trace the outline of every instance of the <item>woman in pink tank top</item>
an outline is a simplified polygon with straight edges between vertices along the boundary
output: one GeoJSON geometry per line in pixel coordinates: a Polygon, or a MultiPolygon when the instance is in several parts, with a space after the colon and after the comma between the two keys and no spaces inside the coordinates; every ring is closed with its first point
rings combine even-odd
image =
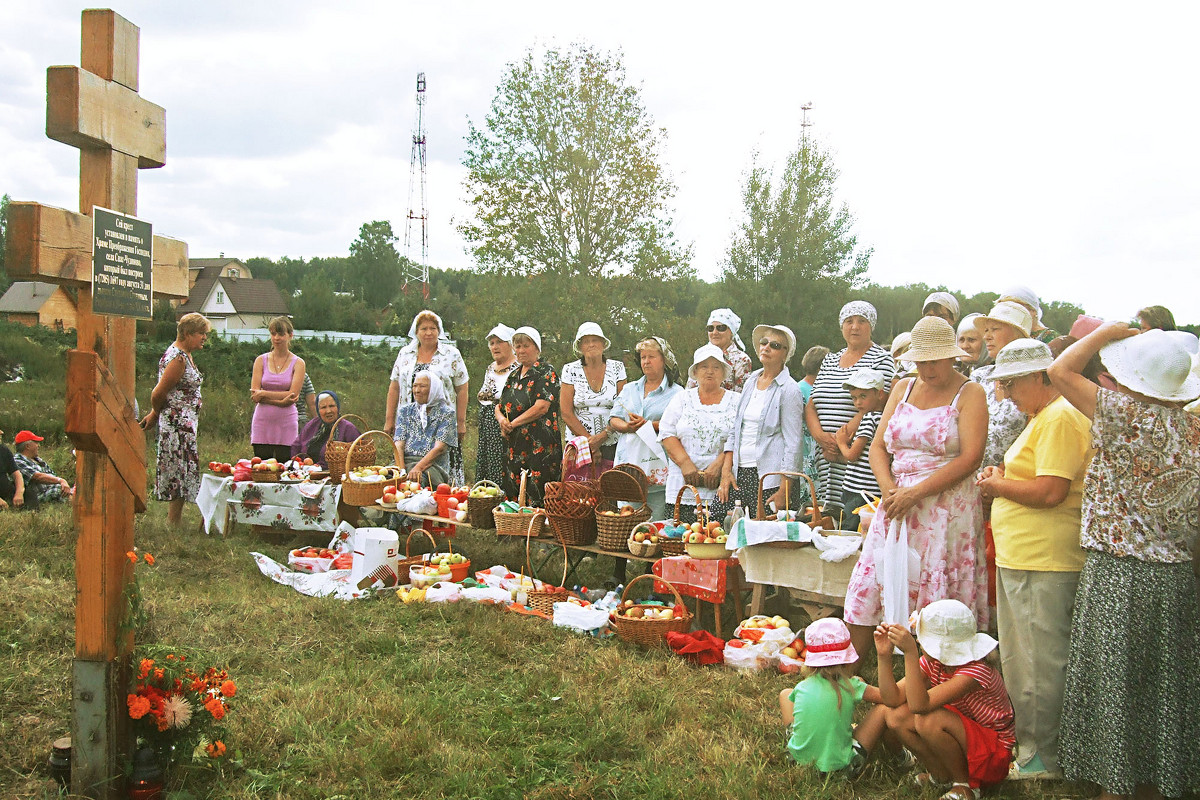
{"type": "Polygon", "coordinates": [[[290,457],[291,447],[296,438],[298,429],[298,414],[295,404],[305,377],[305,361],[290,352],[290,344],[293,334],[293,325],[287,317],[281,316],[271,320],[269,327],[272,344],[272,350],[255,359],[250,396],[255,405],[252,421],[251,440],[255,456],[264,459],[275,458],[282,463],[290,457]]]}

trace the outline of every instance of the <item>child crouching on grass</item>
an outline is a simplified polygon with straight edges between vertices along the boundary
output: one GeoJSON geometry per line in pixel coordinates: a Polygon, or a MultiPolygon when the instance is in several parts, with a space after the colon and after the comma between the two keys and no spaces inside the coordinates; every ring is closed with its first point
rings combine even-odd
{"type": "Polygon", "coordinates": [[[941,800],[978,800],[978,789],[1001,782],[1006,777],[1015,745],[1014,712],[999,671],[982,660],[999,644],[991,636],[976,631],[974,614],[960,601],[947,599],[931,603],[913,617],[917,640],[904,625],[880,624],[873,634],[879,662],[879,691],[882,701],[859,726],[856,736],[868,752],[882,739],[893,745],[905,747],[927,771],[918,772],[913,779],[920,786],[948,787],[941,800]],[[895,646],[905,655],[905,676],[898,684],[893,678],[892,651],[895,646]]]}
{"type": "Polygon", "coordinates": [[[788,751],[795,763],[814,766],[824,774],[845,770],[848,777],[855,777],[865,763],[866,753],[854,739],[851,723],[856,703],[862,700],[879,703],[880,691],[853,674],[853,667],[858,658],[845,623],[839,619],[823,619],[810,624],[805,631],[804,679],[792,690],[781,690],[779,698],[783,720],[789,727],[788,751]]]}

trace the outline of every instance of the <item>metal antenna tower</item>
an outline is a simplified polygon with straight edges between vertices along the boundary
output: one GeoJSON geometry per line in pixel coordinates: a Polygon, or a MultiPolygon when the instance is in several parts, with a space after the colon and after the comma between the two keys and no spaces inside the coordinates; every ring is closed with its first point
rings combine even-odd
{"type": "Polygon", "coordinates": [[[428,215],[426,181],[426,138],[423,120],[426,86],[425,72],[417,73],[416,88],[416,122],[412,140],[407,220],[405,235],[405,279],[403,288],[406,293],[410,282],[420,283],[423,296],[427,301],[430,294],[428,278],[428,215]],[[421,253],[419,263],[412,258],[412,245],[414,221],[419,221],[421,253]],[[419,166],[420,204],[419,211],[414,208],[413,197],[419,166]]]}
{"type": "Polygon", "coordinates": [[[807,128],[814,124],[808,120],[808,112],[813,109],[813,104],[811,101],[801,105],[802,115],[801,127],[802,129],[802,138],[807,139],[807,128]]]}

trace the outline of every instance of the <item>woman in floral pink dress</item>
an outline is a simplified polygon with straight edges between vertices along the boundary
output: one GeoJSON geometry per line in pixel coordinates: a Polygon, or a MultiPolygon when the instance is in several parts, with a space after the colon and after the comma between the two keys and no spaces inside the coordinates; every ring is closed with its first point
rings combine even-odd
{"type": "Polygon", "coordinates": [[[881,556],[892,518],[907,521],[907,545],[920,559],[920,576],[909,575],[907,611],[914,611],[940,599],[958,599],[974,612],[980,629],[987,628],[988,610],[982,503],[974,480],[987,440],[987,408],[984,390],[954,370],[955,360],[964,354],[956,345],[956,331],[941,317],[925,317],[914,326],[908,358],[917,364],[918,376],[900,381],[889,398],[869,458],[883,496],[846,591],[845,614],[857,652],[865,652],[871,645],[872,629],[884,619],[881,585],[881,556]]]}

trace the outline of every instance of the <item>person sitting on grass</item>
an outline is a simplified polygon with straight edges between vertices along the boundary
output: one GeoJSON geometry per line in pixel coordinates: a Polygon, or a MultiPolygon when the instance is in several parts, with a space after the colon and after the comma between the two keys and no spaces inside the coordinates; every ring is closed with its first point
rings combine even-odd
{"type": "Polygon", "coordinates": [[[783,721],[788,725],[788,753],[797,764],[815,766],[821,773],[842,772],[853,779],[862,771],[867,753],[854,738],[851,723],[856,703],[863,700],[874,703],[881,702],[880,691],[852,673],[858,658],[845,623],[841,619],[827,618],[811,623],[805,631],[804,679],[793,689],[784,689],[778,694],[783,721]]]}
{"type": "MultiPolygon", "coordinates": [[[[20,509],[24,507],[25,486],[23,476],[16,464],[15,457],[11,450],[0,442],[0,511],[15,509],[20,509]]],[[[0,438],[4,432],[0,429],[0,438]]]]}
{"type": "Polygon", "coordinates": [[[954,599],[938,600],[913,615],[916,639],[906,626],[884,623],[875,628],[874,637],[878,658],[880,703],[859,726],[855,736],[868,753],[882,739],[892,746],[904,747],[906,757],[927,770],[915,773],[913,780],[919,787],[947,788],[940,800],[978,800],[979,789],[998,783],[1006,778],[1016,743],[1013,708],[998,669],[982,661],[999,644],[991,637],[976,630],[975,614],[964,604],[954,599]],[[893,678],[892,649],[897,646],[904,655],[905,677],[897,683],[893,678]]]}
{"type": "Polygon", "coordinates": [[[886,378],[882,372],[869,368],[855,370],[842,386],[849,393],[857,413],[835,433],[835,441],[847,466],[843,484],[842,507],[844,511],[840,529],[854,531],[859,529],[859,516],[853,512],[864,500],[864,493],[876,498],[881,495],[879,486],[870,465],[869,452],[888,397],[885,387],[886,378]]]}
{"type": "Polygon", "coordinates": [[[14,460],[24,480],[26,487],[25,499],[31,507],[35,505],[31,500],[29,489],[35,489],[36,503],[65,501],[74,498],[74,489],[68,481],[57,476],[45,461],[39,457],[40,442],[44,439],[27,430],[23,430],[16,435],[14,442],[16,449],[14,460]]]}

